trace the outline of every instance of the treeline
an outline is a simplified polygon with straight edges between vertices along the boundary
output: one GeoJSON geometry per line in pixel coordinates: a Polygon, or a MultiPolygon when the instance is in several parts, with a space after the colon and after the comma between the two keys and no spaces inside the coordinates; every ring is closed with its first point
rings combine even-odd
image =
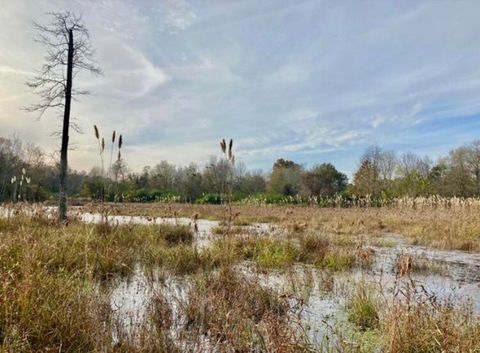
{"type": "MultiPolygon", "coordinates": [[[[416,197],[433,195],[467,197],[480,196],[480,139],[451,151],[448,155],[434,162],[428,157],[422,157],[412,153],[397,154],[393,151],[376,146],[369,147],[360,158],[350,184],[346,175],[337,170],[333,164],[325,163],[307,168],[291,160],[277,159],[269,173],[247,170],[243,163],[237,163],[233,169],[225,159],[212,157],[206,165],[201,167],[193,163],[183,168],[163,161],[153,167],[146,167],[139,173],[130,171],[122,158],[113,164],[110,170],[104,171],[99,167],[95,167],[89,172],[69,170],[67,194],[71,197],[81,197],[95,200],[140,202],[167,201],[209,203],[222,203],[222,193],[231,192],[234,201],[251,200],[260,200],[265,203],[281,203],[322,202],[330,198],[352,199],[362,197],[385,200],[406,196],[416,197]]],[[[24,144],[16,137],[0,139],[0,201],[24,200],[37,202],[56,198],[58,191],[58,155],[49,155],[33,144],[24,144]]]]}
{"type": "Polygon", "coordinates": [[[480,140],[475,140],[468,144],[452,150],[447,155],[434,162],[427,156],[422,157],[412,153],[406,153],[399,155],[390,150],[384,150],[377,146],[369,147],[360,160],[358,170],[354,173],[350,193],[361,195],[368,195],[390,197],[412,196],[411,197],[438,195],[448,197],[472,197],[480,195],[480,140]]]}

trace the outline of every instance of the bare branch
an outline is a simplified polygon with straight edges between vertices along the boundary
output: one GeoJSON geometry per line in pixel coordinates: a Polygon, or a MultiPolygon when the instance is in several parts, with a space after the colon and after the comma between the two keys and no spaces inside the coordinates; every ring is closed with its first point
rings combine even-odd
{"type": "MultiPolygon", "coordinates": [[[[34,22],[33,26],[37,33],[35,40],[43,45],[46,49],[45,63],[42,67],[38,74],[26,83],[40,98],[41,101],[24,109],[30,112],[38,112],[42,116],[47,109],[63,108],[66,88],[66,73],[69,38],[69,31],[72,30],[74,37],[73,66],[74,78],[79,72],[86,71],[96,75],[100,75],[101,71],[93,59],[94,50],[91,48],[88,31],[81,18],[68,11],[64,13],[53,12],[49,13],[53,19],[51,23],[45,25],[34,22]]],[[[72,89],[72,98],[75,99],[82,95],[88,94],[88,90],[72,89]]]]}

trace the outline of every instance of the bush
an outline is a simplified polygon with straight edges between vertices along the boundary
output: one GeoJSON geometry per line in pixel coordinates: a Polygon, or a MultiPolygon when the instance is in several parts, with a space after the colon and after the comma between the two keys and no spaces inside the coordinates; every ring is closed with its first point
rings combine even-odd
{"type": "Polygon", "coordinates": [[[222,203],[222,197],[220,194],[212,193],[205,193],[207,194],[203,194],[201,198],[197,199],[197,201],[196,202],[200,204],[217,204],[217,205],[222,203]]]}
{"type": "Polygon", "coordinates": [[[193,234],[189,227],[181,225],[181,226],[169,224],[161,224],[156,226],[155,232],[170,245],[181,244],[191,244],[193,240],[193,234]]]}
{"type": "Polygon", "coordinates": [[[379,320],[377,300],[372,289],[366,283],[359,283],[356,287],[353,295],[349,298],[347,303],[348,313],[348,319],[363,330],[373,329],[377,327],[379,323],[379,320]]]}
{"type": "Polygon", "coordinates": [[[176,201],[180,201],[181,197],[173,192],[156,189],[152,189],[143,188],[135,190],[129,192],[126,197],[126,200],[132,202],[157,202],[176,201]]]}

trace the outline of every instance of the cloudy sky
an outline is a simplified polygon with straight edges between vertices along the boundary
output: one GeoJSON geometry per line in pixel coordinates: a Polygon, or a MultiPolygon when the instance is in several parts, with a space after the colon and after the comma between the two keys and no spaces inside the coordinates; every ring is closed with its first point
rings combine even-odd
{"type": "Polygon", "coordinates": [[[71,165],[75,168],[89,169],[97,163],[97,147],[92,127],[95,123],[106,136],[115,128],[126,139],[124,155],[131,169],[138,170],[145,165],[153,165],[164,159],[180,164],[196,161],[200,164],[219,151],[218,142],[222,137],[235,139],[237,155],[251,169],[269,169],[276,158],[291,158],[308,167],[328,160],[350,175],[365,147],[373,143],[402,152],[411,151],[436,157],[455,147],[480,136],[480,20],[480,1],[308,1],[122,0],[0,0],[0,137],[14,133],[51,151],[58,148],[59,139],[51,134],[61,126],[56,113],[48,113],[40,120],[20,109],[36,100],[24,84],[42,65],[44,50],[34,39],[32,21],[48,23],[47,12],[70,10],[81,15],[89,29],[97,60],[104,73],[101,77],[80,76],[75,85],[92,90],[92,94],[73,104],[72,114],[85,133],[72,135],[71,165]]]}

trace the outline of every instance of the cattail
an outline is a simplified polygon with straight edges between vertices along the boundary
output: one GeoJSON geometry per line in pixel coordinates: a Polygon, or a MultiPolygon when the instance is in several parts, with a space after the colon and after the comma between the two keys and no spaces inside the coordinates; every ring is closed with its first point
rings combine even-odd
{"type": "Polygon", "coordinates": [[[121,149],[123,141],[123,138],[121,134],[119,137],[118,148],[121,149]]]}
{"type": "Polygon", "coordinates": [[[230,139],[229,146],[229,153],[232,153],[233,141],[233,139],[230,139]]]}
{"type": "Polygon", "coordinates": [[[99,131],[96,125],[94,125],[95,135],[96,138],[99,139],[99,131]]]}
{"type": "Polygon", "coordinates": [[[116,142],[115,141],[116,136],[116,132],[114,129],[112,136],[112,143],[116,142]]]}
{"type": "Polygon", "coordinates": [[[105,141],[103,137],[102,139],[101,148],[101,152],[103,152],[105,147],[105,141]]]}

